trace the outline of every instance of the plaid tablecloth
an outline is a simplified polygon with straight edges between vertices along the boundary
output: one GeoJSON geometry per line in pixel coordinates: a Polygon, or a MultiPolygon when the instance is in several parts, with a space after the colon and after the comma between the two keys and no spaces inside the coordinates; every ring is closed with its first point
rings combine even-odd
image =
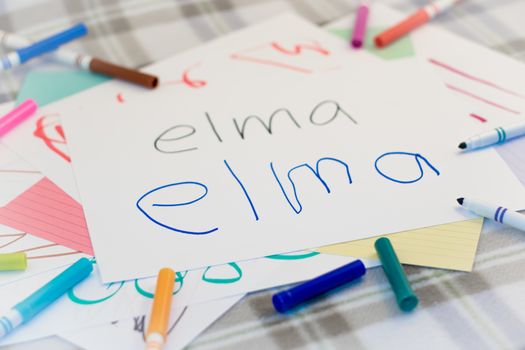
{"type": "MultiPolygon", "coordinates": [[[[316,302],[290,316],[280,316],[273,311],[270,299],[275,290],[252,294],[239,303],[191,345],[192,349],[240,348],[261,349],[284,348],[302,349],[421,348],[451,349],[458,348],[485,349],[489,348],[510,349],[525,348],[525,234],[490,223],[484,227],[473,273],[461,273],[425,268],[407,267],[409,278],[420,298],[420,305],[414,314],[403,314],[396,308],[393,295],[381,269],[371,269],[360,283],[316,302]]],[[[226,0],[207,1],[185,0],[61,0],[0,0],[0,28],[38,38],[78,21],[86,22],[91,31],[90,37],[78,42],[78,49],[96,56],[132,66],[142,66],[154,60],[161,59],[228,32],[287,10],[294,10],[318,24],[323,24],[348,14],[356,8],[358,0],[290,0],[286,1],[226,0]]],[[[464,4],[436,20],[439,25],[491,48],[525,61],[525,0],[465,0],[464,4]]],[[[29,69],[60,68],[52,64],[35,61],[16,71],[0,74],[0,102],[14,99],[25,74],[29,69]]],[[[11,348],[76,349],[56,338],[11,348]]],[[[383,0],[387,4],[407,12],[426,3],[426,0],[383,0]]]]}

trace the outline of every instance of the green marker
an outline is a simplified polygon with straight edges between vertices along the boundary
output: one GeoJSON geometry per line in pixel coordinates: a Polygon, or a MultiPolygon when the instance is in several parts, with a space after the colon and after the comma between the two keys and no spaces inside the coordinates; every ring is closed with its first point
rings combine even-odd
{"type": "Polygon", "coordinates": [[[404,311],[411,311],[418,305],[418,299],[411,287],[409,282],[396,254],[389,239],[385,237],[375,240],[375,248],[382,264],[383,269],[389,281],[396,296],[397,302],[400,308],[404,311]]]}
{"type": "Polygon", "coordinates": [[[21,270],[25,270],[27,267],[27,258],[26,253],[22,252],[17,253],[0,254],[0,271],[21,270]]]}

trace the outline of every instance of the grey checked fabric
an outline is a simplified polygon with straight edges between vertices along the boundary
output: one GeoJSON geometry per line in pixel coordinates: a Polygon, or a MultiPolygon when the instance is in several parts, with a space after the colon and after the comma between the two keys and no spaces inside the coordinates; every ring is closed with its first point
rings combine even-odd
{"type": "MultiPolygon", "coordinates": [[[[272,290],[252,294],[241,301],[193,343],[190,349],[413,349],[525,349],[525,234],[490,223],[485,223],[473,273],[463,273],[423,268],[407,267],[409,278],[420,298],[420,305],[414,314],[404,314],[397,309],[392,292],[380,268],[371,269],[361,282],[325,297],[289,316],[276,315],[271,305],[272,290]]],[[[292,10],[321,25],[354,12],[358,0],[290,0],[286,1],[226,0],[207,1],[187,0],[56,0],[0,0],[0,29],[16,32],[37,39],[79,21],[85,22],[91,30],[89,37],[74,44],[77,49],[99,57],[137,67],[180,52],[226,33],[287,10],[292,10]]],[[[525,61],[525,0],[464,0],[464,4],[434,21],[444,28],[491,48],[525,61]]],[[[30,69],[61,69],[50,62],[37,60],[15,71],[0,74],[0,102],[14,99],[25,74],[30,69]]],[[[75,349],[57,339],[46,340],[13,347],[11,349],[75,349]]],[[[386,0],[382,2],[406,12],[428,3],[422,0],[386,0]]]]}

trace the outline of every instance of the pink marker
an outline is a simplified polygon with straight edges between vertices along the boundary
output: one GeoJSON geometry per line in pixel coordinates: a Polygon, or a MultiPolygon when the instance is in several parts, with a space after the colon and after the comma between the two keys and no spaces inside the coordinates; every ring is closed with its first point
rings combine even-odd
{"type": "Polygon", "coordinates": [[[29,117],[35,112],[38,107],[35,101],[30,98],[22,103],[10,112],[1,118],[0,119],[0,137],[4,135],[23,121],[29,117]]]}
{"type": "Polygon", "coordinates": [[[356,14],[356,15],[353,33],[351,44],[354,48],[361,48],[365,39],[366,29],[367,20],[369,11],[369,5],[367,0],[362,0],[356,14]]]}

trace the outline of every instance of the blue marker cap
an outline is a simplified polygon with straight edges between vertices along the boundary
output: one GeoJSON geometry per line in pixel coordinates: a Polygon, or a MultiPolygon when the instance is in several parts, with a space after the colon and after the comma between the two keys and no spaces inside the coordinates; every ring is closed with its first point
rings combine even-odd
{"type": "Polygon", "coordinates": [[[83,36],[87,34],[88,31],[86,26],[82,23],[74,26],[69,29],[53,35],[47,38],[40,41],[36,42],[29,46],[20,49],[16,51],[18,54],[20,59],[20,63],[23,63],[36,56],[55,50],[60,46],[66,43],[83,36]]]}
{"type": "Polygon", "coordinates": [[[41,288],[14,307],[22,316],[24,324],[25,323],[64,294],[70,289],[87,277],[92,272],[93,268],[91,261],[86,258],[81,258],[76,262],[41,288]]]}
{"type": "Polygon", "coordinates": [[[274,307],[278,312],[283,313],[308,300],[325,293],[354,280],[362,276],[366,273],[366,268],[361,260],[357,260],[306,282],[289,289],[273,295],[272,300],[274,307]]]}

